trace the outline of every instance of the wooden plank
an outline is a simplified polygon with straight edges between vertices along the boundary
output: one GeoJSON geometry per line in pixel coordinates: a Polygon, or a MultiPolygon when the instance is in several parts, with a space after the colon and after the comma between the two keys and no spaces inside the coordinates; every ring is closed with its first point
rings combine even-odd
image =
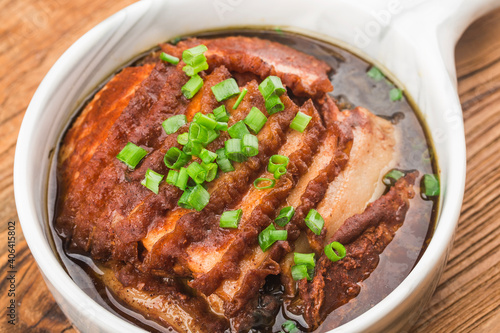
{"type": "MultiPolygon", "coordinates": [[[[435,294],[411,332],[495,332],[500,326],[500,261],[499,257],[500,219],[500,98],[500,9],[479,20],[467,30],[456,49],[457,72],[459,77],[459,92],[464,114],[467,143],[468,172],[465,199],[453,249],[448,264],[435,294]]],[[[58,57],[78,38],[104,18],[134,1],[120,0],[105,3],[95,0],[42,0],[38,1],[20,0],[16,1],[0,0],[0,88],[0,197],[0,239],[7,240],[7,220],[18,220],[13,195],[12,175],[15,144],[24,112],[38,84],[58,57]]],[[[5,268],[0,274],[0,300],[1,308],[0,332],[76,332],[59,308],[48,290],[28,249],[19,225],[17,229],[16,259],[18,283],[16,293],[19,320],[16,326],[7,325],[4,304],[8,304],[6,276],[5,268]]],[[[3,249],[0,253],[0,266],[7,262],[7,253],[3,249]]]]}

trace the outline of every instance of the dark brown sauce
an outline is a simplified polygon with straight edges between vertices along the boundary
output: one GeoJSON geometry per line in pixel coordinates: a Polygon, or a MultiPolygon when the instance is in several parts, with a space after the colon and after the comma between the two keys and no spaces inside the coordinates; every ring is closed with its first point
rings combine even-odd
{"type": "MultiPolygon", "coordinates": [[[[279,42],[316,57],[326,62],[334,69],[330,77],[335,90],[332,94],[345,109],[362,105],[375,114],[392,121],[400,130],[402,137],[400,148],[401,158],[395,167],[401,170],[418,170],[421,175],[428,173],[437,173],[437,163],[423,122],[405,97],[400,101],[392,102],[389,97],[389,91],[395,86],[387,80],[376,81],[368,77],[366,73],[371,67],[370,63],[335,45],[303,35],[281,31],[261,30],[252,29],[238,30],[234,30],[202,33],[195,36],[212,37],[222,37],[234,35],[254,36],[279,42]]],[[[362,287],[359,295],[348,303],[332,312],[316,332],[324,332],[352,320],[378,303],[397,287],[411,271],[427,247],[434,229],[437,209],[437,200],[426,200],[417,194],[410,202],[410,206],[405,222],[380,257],[378,266],[368,279],[360,283],[362,287]]],[[[101,272],[92,259],[84,254],[70,253],[65,250],[64,240],[57,235],[52,224],[50,226],[58,254],[65,268],[77,285],[93,299],[109,311],[148,331],[155,332],[168,332],[172,331],[128,308],[107,289],[99,278],[101,272]]],[[[294,320],[299,328],[305,331],[303,320],[287,311],[283,304],[278,314],[262,314],[259,326],[251,332],[280,332],[282,323],[286,320],[294,320]]],[[[276,277],[269,277],[266,284],[261,291],[261,295],[271,295],[282,301],[282,287],[276,277]]],[[[48,193],[55,193],[55,175],[52,171],[48,193]]],[[[150,51],[130,61],[127,66],[139,64],[150,51]]],[[[80,112],[95,94],[91,94],[79,108],[80,112]]],[[[420,192],[417,183],[415,187],[416,193],[420,192]]],[[[102,88],[105,82],[95,90],[102,88]]],[[[48,207],[49,213],[53,207],[48,207]]]]}

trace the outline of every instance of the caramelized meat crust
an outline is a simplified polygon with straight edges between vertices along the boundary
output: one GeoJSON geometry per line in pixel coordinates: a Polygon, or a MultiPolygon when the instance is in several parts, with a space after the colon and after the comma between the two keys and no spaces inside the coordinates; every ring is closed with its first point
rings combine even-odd
{"type": "MultiPolygon", "coordinates": [[[[393,161],[397,136],[391,123],[375,116],[363,108],[340,112],[335,102],[327,93],[333,90],[328,76],[331,69],[326,63],[278,43],[250,37],[229,37],[212,39],[187,39],[175,45],[161,44],[161,50],[180,58],[186,49],[202,44],[207,46],[208,69],[199,73],[204,82],[203,87],[191,100],[182,95],[182,87],[190,78],[183,72],[184,62],[172,65],[159,61],[155,52],[144,65],[123,69],[96,94],[66,133],[59,152],[58,169],[59,193],[55,224],[57,232],[66,239],[68,250],[89,253],[104,273],[100,278],[109,290],[134,310],[159,323],[178,331],[245,331],[255,326],[260,315],[273,319],[283,300],[269,296],[262,300],[259,293],[270,275],[280,275],[287,297],[295,297],[298,311],[311,327],[317,327],[327,314],[356,295],[357,282],[367,277],[377,264],[378,257],[404,220],[416,175],[412,173],[401,179],[389,192],[370,204],[371,198],[378,195],[376,186],[393,161]],[[208,204],[200,211],[177,206],[183,191],[163,180],[156,195],[141,183],[148,168],[166,176],[169,170],[162,159],[171,147],[183,148],[176,139],[190,128],[187,123],[174,134],[166,134],[161,123],[172,116],[185,115],[189,123],[197,113],[208,114],[222,104],[230,114],[228,127],[244,119],[253,107],[257,107],[268,119],[257,135],[260,153],[240,163],[233,162],[234,171],[219,174],[215,180],[204,185],[210,196],[208,204]],[[258,234],[272,223],[281,209],[288,206],[295,207],[295,215],[285,227],[276,227],[287,231],[287,239],[275,242],[266,252],[259,247],[258,234]],[[279,97],[285,110],[272,114],[267,112],[259,84],[270,75],[279,76],[287,91],[279,97]],[[296,282],[292,279],[293,251],[315,253],[319,259],[313,281],[296,282]],[[259,190],[252,185],[256,178],[274,178],[267,168],[270,159],[275,153],[289,158],[287,170],[271,189],[259,190]],[[233,76],[239,87],[248,91],[240,105],[233,110],[238,95],[219,103],[210,88],[233,76]],[[149,152],[133,171],[115,157],[129,141],[149,152]],[[321,254],[327,241],[337,240],[346,245],[348,256],[335,264],[321,254]],[[242,209],[243,215],[237,229],[220,228],[219,221],[223,211],[242,209]],[[310,209],[317,209],[325,219],[325,226],[319,236],[306,227],[305,219],[310,209]],[[291,129],[290,125],[299,111],[312,118],[303,132],[291,129]]],[[[213,152],[223,147],[230,134],[222,130],[219,137],[205,147],[213,152]]],[[[202,161],[194,156],[187,164],[202,161]]]]}

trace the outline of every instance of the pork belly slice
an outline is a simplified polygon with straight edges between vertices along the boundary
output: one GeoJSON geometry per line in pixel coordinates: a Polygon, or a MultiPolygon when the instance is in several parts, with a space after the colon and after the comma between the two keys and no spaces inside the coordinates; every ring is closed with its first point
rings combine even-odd
{"type": "MultiPolygon", "coordinates": [[[[208,188],[211,194],[210,200],[206,207],[200,212],[192,211],[176,220],[174,229],[170,232],[164,233],[160,240],[154,243],[144,260],[144,269],[162,270],[169,274],[173,273],[183,276],[191,276],[192,272],[188,269],[186,254],[184,249],[192,243],[201,242],[215,230],[220,230],[217,215],[221,214],[226,207],[231,207],[240,200],[242,196],[253,183],[259,172],[266,167],[270,156],[276,153],[286,140],[286,131],[299,109],[285,93],[280,97],[285,106],[284,111],[271,115],[262,130],[258,133],[259,145],[259,155],[250,158],[245,162],[235,164],[235,171],[224,173],[218,179],[216,183],[208,188]]],[[[144,244],[152,243],[145,240],[144,244]]]]}
{"type": "Polygon", "coordinates": [[[211,312],[209,306],[203,298],[191,295],[187,293],[181,282],[167,279],[141,275],[129,265],[124,267],[112,266],[108,262],[108,266],[98,265],[103,274],[98,276],[111,294],[111,298],[118,300],[130,309],[159,324],[156,328],[160,331],[170,332],[172,329],[179,333],[190,332],[224,332],[230,327],[226,318],[217,315],[211,312]]]}
{"type": "Polygon", "coordinates": [[[409,199],[414,197],[413,185],[419,173],[415,171],[399,179],[389,192],[370,204],[363,213],[355,215],[347,219],[339,230],[329,239],[328,243],[335,241],[343,242],[347,252],[346,257],[334,263],[323,254],[317,262],[314,278],[310,284],[305,278],[299,282],[299,298],[293,302],[303,310],[304,318],[311,329],[317,328],[330,312],[357,296],[360,290],[359,283],[368,277],[378,264],[380,255],[388,244],[392,241],[396,232],[403,223],[409,207],[409,199]]]}
{"type": "Polygon", "coordinates": [[[296,96],[317,97],[334,90],[327,74],[332,70],[326,63],[316,58],[279,43],[254,37],[247,37],[237,36],[231,37],[208,39],[199,39],[193,38],[180,42],[175,46],[168,44],[160,45],[166,52],[182,58],[182,51],[200,44],[206,45],[208,49],[205,54],[210,66],[218,66],[223,65],[231,71],[242,73],[249,72],[258,75],[262,80],[271,75],[279,76],[285,85],[291,89],[296,96]]]}

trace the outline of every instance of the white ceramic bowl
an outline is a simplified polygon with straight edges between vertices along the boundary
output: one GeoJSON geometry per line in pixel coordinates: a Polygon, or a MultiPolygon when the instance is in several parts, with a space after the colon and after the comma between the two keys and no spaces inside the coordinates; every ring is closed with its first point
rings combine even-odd
{"type": "Polygon", "coordinates": [[[100,306],[80,289],[67,274],[57,259],[50,245],[49,216],[53,207],[47,207],[47,182],[50,163],[49,155],[79,102],[99,83],[128,60],[158,43],[177,36],[206,30],[231,27],[272,25],[307,33],[345,46],[391,72],[414,99],[427,121],[437,153],[440,170],[442,191],[438,221],[434,236],[426,252],[408,277],[385,299],[356,319],[334,330],[336,332],[404,332],[410,328],[433,293],[445,264],[452,241],[462,202],[465,178],[465,146],[461,107],[457,96],[453,51],[456,40],[471,21],[500,4],[500,0],[360,0],[354,1],[310,0],[306,3],[301,0],[212,0],[170,0],[166,1],[144,0],[128,7],[104,21],[86,34],[67,50],[46,76],[33,97],[23,121],[16,148],[14,179],[16,203],[25,238],[50,290],[63,311],[81,332],[143,332],[100,306]]]}

